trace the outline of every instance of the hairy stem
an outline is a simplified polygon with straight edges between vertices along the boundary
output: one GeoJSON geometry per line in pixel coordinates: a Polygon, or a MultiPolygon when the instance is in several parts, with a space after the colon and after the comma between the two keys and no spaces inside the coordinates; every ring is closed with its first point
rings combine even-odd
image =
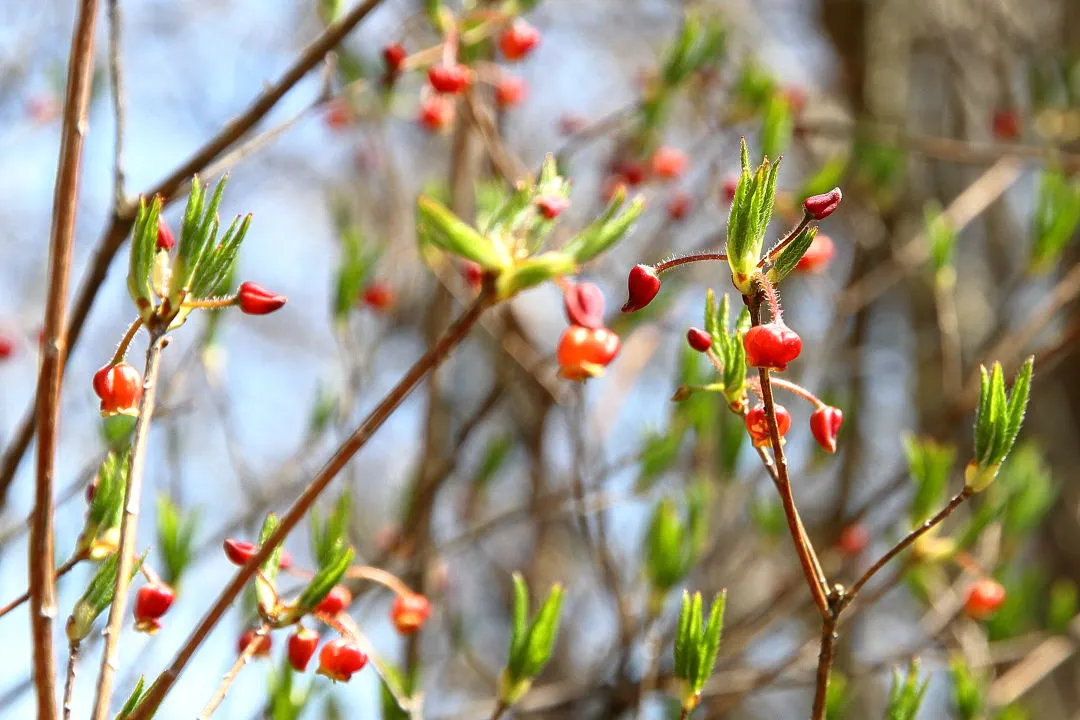
{"type": "Polygon", "coordinates": [[[74,684],[76,676],[77,664],[81,643],[79,642],[74,642],[69,645],[69,653],[63,698],[62,711],[63,720],[70,720],[73,712],[73,704],[74,684]]]}

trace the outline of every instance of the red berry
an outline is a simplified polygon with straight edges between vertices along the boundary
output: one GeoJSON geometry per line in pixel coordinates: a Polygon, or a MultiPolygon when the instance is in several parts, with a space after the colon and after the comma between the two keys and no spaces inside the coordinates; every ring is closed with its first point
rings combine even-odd
{"type": "Polygon", "coordinates": [[[247,648],[253,641],[257,642],[251,657],[265,657],[270,654],[272,643],[271,637],[268,633],[260,638],[257,637],[257,630],[254,628],[249,628],[242,633],[239,639],[237,648],[239,654],[243,654],[247,648]]]}
{"type": "Polygon", "coordinates": [[[0,334],[0,361],[6,360],[10,358],[15,354],[16,346],[15,342],[11,337],[0,334]]]}
{"type": "Polygon", "coordinates": [[[243,566],[254,556],[258,549],[253,543],[226,538],[223,543],[223,548],[226,556],[234,565],[243,566]]]}
{"type": "Polygon", "coordinates": [[[870,537],[869,533],[864,525],[857,523],[845,527],[838,538],[837,546],[841,553],[848,557],[855,557],[862,553],[869,543],[870,537]]]}
{"type": "Polygon", "coordinates": [[[810,426],[813,436],[817,442],[826,452],[835,453],[837,448],[837,437],[843,421],[843,414],[840,409],[830,406],[824,406],[814,411],[810,418],[810,426]]]}
{"type": "Polygon", "coordinates": [[[659,178],[666,180],[676,179],[684,173],[689,163],[689,159],[684,152],[676,148],[668,146],[661,146],[654,152],[650,161],[652,173],[659,178]]]}
{"type": "Polygon", "coordinates": [[[343,638],[336,638],[325,645],[320,652],[318,673],[327,677],[336,682],[348,682],[353,674],[359,671],[366,665],[368,658],[354,643],[343,638]]]}
{"type": "Polygon", "coordinates": [[[330,591],[318,604],[315,608],[315,612],[326,615],[333,616],[337,615],[349,606],[353,599],[350,591],[344,585],[335,585],[330,591]]]}
{"type": "Polygon", "coordinates": [[[319,636],[317,632],[303,626],[298,626],[288,639],[287,644],[287,658],[293,669],[300,673],[305,671],[318,646],[319,636]]]}
{"type": "Polygon", "coordinates": [[[523,19],[518,18],[504,29],[499,38],[499,47],[506,60],[515,61],[522,59],[534,50],[541,40],[541,34],[538,30],[523,19]]]}
{"type": "Polygon", "coordinates": [[[108,365],[98,370],[93,377],[92,385],[95,392],[100,399],[100,411],[103,416],[122,414],[137,416],[139,403],[143,390],[142,375],[133,367],[125,362],[114,365],[108,365]]]}
{"type": "Polygon", "coordinates": [[[651,266],[640,264],[630,270],[627,281],[628,293],[628,298],[620,310],[625,313],[637,311],[647,306],[659,292],[661,282],[655,270],[651,266]]]}
{"type": "Polygon", "coordinates": [[[602,327],[605,302],[602,291],[594,284],[586,282],[576,283],[570,281],[564,292],[564,307],[567,318],[571,325],[577,325],[587,328],[593,329],[602,327]]]}
{"type": "Polygon", "coordinates": [[[259,285],[251,282],[244,282],[238,287],[237,302],[242,312],[251,315],[263,315],[271,313],[283,307],[287,301],[287,296],[273,293],[259,285]]]}
{"type": "Polygon", "coordinates": [[[817,220],[823,220],[834,212],[842,200],[842,193],[840,188],[836,187],[826,193],[812,196],[808,198],[804,201],[804,209],[810,216],[817,220]]]}
{"type": "Polygon", "coordinates": [[[388,284],[376,281],[368,285],[363,292],[362,298],[365,305],[377,312],[383,312],[392,308],[396,301],[396,297],[394,292],[388,284]]]}
{"type": "Polygon", "coordinates": [[[453,122],[455,115],[455,107],[452,99],[439,95],[429,95],[421,101],[418,117],[418,121],[423,128],[432,133],[441,131],[447,127],[453,122]]]}
{"type": "Polygon", "coordinates": [[[666,205],[666,209],[669,219],[673,221],[679,221],[684,219],[690,212],[692,208],[693,202],[692,196],[687,192],[683,190],[676,190],[668,199],[666,205]]]}
{"type": "MultiPolygon", "coordinates": [[[[744,422],[755,447],[765,447],[771,445],[771,437],[766,412],[763,404],[759,404],[748,411],[744,422]]],[[[774,403],[778,433],[781,438],[785,436],[791,425],[791,416],[785,407],[774,403]]]]}
{"type": "Polygon", "coordinates": [[[495,85],[495,95],[496,101],[500,107],[506,108],[520,104],[526,97],[528,93],[528,85],[524,79],[510,74],[503,74],[499,78],[495,85]]]}
{"type": "Polygon", "coordinates": [[[728,204],[732,203],[736,196],[739,180],[739,175],[732,175],[725,178],[722,188],[723,197],[724,201],[728,204]]]}
{"type": "Polygon", "coordinates": [[[1001,584],[990,578],[984,578],[975,582],[968,588],[964,606],[966,614],[975,619],[984,619],[994,613],[1004,602],[1006,598],[1006,590],[1001,584]]]}
{"type": "Polygon", "coordinates": [[[485,273],[484,268],[474,261],[464,260],[461,264],[461,272],[466,281],[474,291],[479,291],[483,285],[485,273]]]}
{"type": "Polygon", "coordinates": [[[544,218],[549,220],[553,220],[569,207],[570,203],[568,198],[558,195],[541,195],[535,199],[534,203],[537,209],[544,218]]]}
{"type": "Polygon", "coordinates": [[[170,251],[175,245],[175,238],[172,232],[164,218],[159,215],[158,224],[156,246],[159,250],[170,251]]]}
{"type": "Polygon", "coordinates": [[[764,367],[780,371],[785,370],[788,363],[796,359],[801,352],[802,342],[800,336],[782,323],[776,321],[750,328],[744,336],[743,341],[747,364],[752,367],[764,367]]]}
{"type": "Polygon", "coordinates": [[[383,47],[382,56],[388,73],[396,73],[400,71],[402,64],[407,57],[407,53],[404,47],[399,43],[389,43],[383,47]]]}
{"type": "Polygon", "coordinates": [[[417,593],[411,593],[396,596],[391,609],[391,619],[398,632],[404,635],[413,634],[421,628],[430,615],[431,609],[430,604],[426,597],[417,593]]]}
{"type": "Polygon", "coordinates": [[[995,138],[1004,141],[1010,141],[1018,139],[1021,133],[1021,126],[1019,114],[1014,110],[1004,108],[1000,108],[994,111],[992,118],[992,132],[995,138]]]}
{"type": "Polygon", "coordinates": [[[565,330],[560,339],[557,351],[557,359],[562,377],[573,380],[583,380],[602,375],[605,367],[613,361],[620,348],[620,340],[618,335],[604,327],[588,328],[577,325],[572,325],[565,330]]]}
{"type": "Polygon", "coordinates": [[[156,633],[161,627],[160,619],[170,608],[175,598],[174,590],[164,583],[151,583],[140,588],[137,594],[133,610],[136,623],[136,630],[150,634],[156,633]]]}
{"type": "Polygon", "coordinates": [[[354,122],[354,116],[351,108],[347,102],[340,98],[334,98],[326,103],[325,118],[325,122],[330,129],[336,131],[341,131],[348,128],[354,122]]]}
{"type": "Polygon", "coordinates": [[[472,72],[470,68],[459,63],[452,64],[437,64],[430,67],[428,71],[428,79],[431,86],[436,92],[450,94],[458,94],[468,89],[472,82],[472,72]]]}
{"type": "Polygon", "coordinates": [[[712,347],[712,338],[709,333],[701,329],[692,326],[687,332],[687,340],[690,347],[698,352],[705,353],[712,347]]]}
{"type": "Polygon", "coordinates": [[[813,273],[820,272],[828,265],[835,253],[835,247],[833,241],[826,235],[818,233],[796,266],[796,270],[813,273]]]}

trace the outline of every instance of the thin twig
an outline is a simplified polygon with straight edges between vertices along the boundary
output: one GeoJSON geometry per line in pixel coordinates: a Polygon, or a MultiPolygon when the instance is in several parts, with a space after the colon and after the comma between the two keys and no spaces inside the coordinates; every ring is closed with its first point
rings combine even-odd
{"type": "Polygon", "coordinates": [[[149,429],[152,418],[162,351],[168,341],[163,331],[155,329],[151,331],[146,357],[143,385],[128,463],[126,484],[123,503],[124,510],[120,531],[117,572],[113,599],[110,609],[97,685],[95,702],[92,720],[108,720],[113,679],[117,666],[119,642],[127,606],[127,595],[131,578],[137,536],[143,474],[149,429]]]}
{"type": "Polygon", "coordinates": [[[126,122],[126,99],[124,93],[122,53],[122,16],[119,0],[108,0],[109,47],[108,62],[111,95],[114,117],[114,206],[117,212],[127,207],[128,202],[125,192],[126,183],[123,162],[123,152],[126,122]]]}
{"type": "Polygon", "coordinates": [[[465,337],[491,302],[491,290],[486,288],[473,304],[413,366],[376,406],[355,431],[336,451],[283,516],[278,527],[247,563],[239,569],[189,636],[169,666],[159,676],[131,716],[129,720],[146,720],[160,704],[198,648],[231,605],[258,568],[301,520],[319,496],[349,461],[367,442],[401,403],[431,371],[440,366],[450,353],[465,337]]]}
{"type": "Polygon", "coordinates": [[[823,619],[818,662],[816,674],[815,693],[812,714],[812,720],[824,720],[826,711],[828,687],[834,657],[837,637],[836,632],[837,614],[831,614],[823,619]]]}
{"type": "MultiPolygon", "coordinates": [[[[54,582],[63,576],[86,557],[81,554],[75,554],[55,569],[54,575],[54,582]]],[[[0,610],[0,618],[1,618],[28,600],[30,596],[29,589],[21,595],[4,606],[0,610]]]]}
{"type": "Polygon", "coordinates": [[[71,44],[61,143],[53,202],[49,258],[48,288],[43,328],[44,340],[36,394],[36,423],[38,435],[34,504],[30,524],[28,567],[35,689],[37,697],[37,717],[44,720],[55,720],[58,714],[56,698],[56,665],[53,647],[53,619],[56,613],[54,564],[53,503],[54,460],[56,455],[62,378],[68,342],[64,324],[77,207],[78,185],[84,140],[87,129],[87,113],[94,60],[94,39],[98,0],[82,0],[74,26],[71,44]]]}
{"type": "Polygon", "coordinates": [[[224,699],[228,691],[238,674],[254,655],[262,644],[262,639],[267,636],[270,630],[269,624],[263,623],[258,629],[239,655],[231,668],[225,675],[211,698],[198,717],[201,720],[208,720],[213,714],[224,699]]]}
{"type": "Polygon", "coordinates": [[[63,720],[70,720],[73,712],[73,702],[74,684],[76,676],[77,664],[81,643],[77,641],[69,644],[69,653],[63,699],[62,712],[63,720]]]}

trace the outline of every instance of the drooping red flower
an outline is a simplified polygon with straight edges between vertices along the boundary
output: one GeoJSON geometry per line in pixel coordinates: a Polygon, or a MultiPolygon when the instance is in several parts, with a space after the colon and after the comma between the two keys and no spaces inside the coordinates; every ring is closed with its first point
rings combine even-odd
{"type": "Polygon", "coordinates": [[[108,365],[98,370],[93,377],[92,386],[100,401],[100,409],[102,416],[110,416],[120,414],[138,416],[138,406],[143,390],[143,382],[141,374],[132,366],[126,363],[119,363],[115,365],[108,365]]]}
{"type": "Polygon", "coordinates": [[[319,637],[318,633],[299,624],[296,629],[289,637],[287,643],[287,657],[292,668],[298,672],[304,672],[318,647],[319,637]]]}
{"type": "Polygon", "coordinates": [[[257,642],[253,652],[252,657],[264,657],[269,656],[272,645],[271,635],[267,634],[259,637],[256,628],[249,628],[242,633],[238,640],[237,648],[238,654],[242,654],[252,642],[257,642]]]}
{"type": "Polygon", "coordinates": [[[348,607],[351,603],[353,598],[351,592],[344,585],[335,585],[330,591],[318,604],[315,608],[315,612],[331,616],[336,615],[348,607]]]}
{"type": "Polygon", "coordinates": [[[824,234],[818,233],[796,265],[796,270],[811,273],[820,272],[825,269],[835,254],[835,247],[831,238],[824,234]]]}
{"type": "Polygon", "coordinates": [[[602,291],[594,283],[569,281],[564,291],[564,309],[568,320],[570,324],[592,329],[600,328],[603,323],[605,301],[602,291]]]}
{"type": "Polygon", "coordinates": [[[654,268],[647,265],[640,264],[632,268],[627,278],[628,298],[620,310],[623,312],[634,312],[647,306],[658,294],[661,284],[659,277],[654,268]]]}
{"type": "Polygon", "coordinates": [[[1006,600],[1006,591],[1003,585],[991,578],[982,578],[968,587],[964,605],[965,613],[975,619],[984,619],[995,613],[1006,600]]]}
{"type": "MultiPolygon", "coordinates": [[[[745,425],[751,437],[752,443],[755,447],[767,447],[771,445],[771,436],[769,428],[767,415],[763,404],[758,404],[747,412],[745,419],[745,425]]],[[[778,433],[781,438],[785,436],[791,426],[791,417],[787,409],[782,405],[774,404],[778,433]]]]}
{"type": "Polygon", "coordinates": [[[431,94],[421,100],[418,115],[418,122],[426,130],[433,133],[441,132],[453,122],[455,115],[455,108],[454,103],[450,98],[436,94],[431,94]]]}
{"type": "Polygon", "coordinates": [[[658,148],[653,154],[650,161],[651,168],[653,175],[664,180],[671,180],[680,177],[686,170],[689,164],[689,157],[680,149],[665,145],[658,148]]]}
{"type": "Polygon", "coordinates": [[[698,352],[705,353],[712,347],[712,338],[710,334],[704,330],[692,326],[687,333],[687,340],[690,347],[698,352]]]}
{"type": "Polygon", "coordinates": [[[779,321],[768,323],[752,327],[745,334],[743,340],[747,363],[750,367],[764,367],[780,371],[786,369],[787,364],[796,359],[801,352],[802,342],[798,334],[779,321]]]}
{"type": "Polygon", "coordinates": [[[430,616],[431,608],[430,604],[426,597],[417,593],[396,595],[391,610],[391,619],[398,632],[404,635],[409,635],[418,631],[430,616]]]}
{"type": "Polygon", "coordinates": [[[336,682],[348,682],[354,673],[358,672],[367,664],[368,658],[354,643],[343,638],[337,638],[327,643],[320,652],[318,673],[327,677],[336,682]]]}
{"type": "Polygon", "coordinates": [[[145,585],[137,592],[133,610],[137,631],[152,634],[156,633],[162,626],[160,620],[173,604],[175,597],[174,590],[164,583],[158,582],[145,585]]]}
{"type": "Polygon", "coordinates": [[[499,38],[499,47],[503,55],[507,60],[514,61],[521,60],[533,51],[541,41],[541,33],[533,26],[523,19],[517,18],[502,31],[499,38]]]}
{"type": "Polygon", "coordinates": [[[589,328],[577,325],[571,325],[564,332],[560,339],[557,351],[557,359],[562,377],[572,380],[583,380],[602,375],[606,366],[612,362],[618,353],[621,343],[618,335],[605,327],[589,328]]]}
{"type": "Polygon", "coordinates": [[[838,186],[825,193],[809,197],[804,200],[804,209],[808,213],[816,220],[822,220],[826,218],[834,212],[842,200],[842,192],[838,186]]]}
{"type": "Polygon", "coordinates": [[[473,74],[471,68],[459,63],[437,64],[431,66],[428,71],[428,82],[436,92],[453,95],[462,93],[472,84],[473,74]]]}
{"type": "Polygon", "coordinates": [[[830,406],[824,406],[814,411],[810,418],[810,426],[812,434],[817,442],[826,452],[835,453],[837,448],[837,437],[843,421],[843,414],[840,409],[830,406]]]}
{"type": "Polygon", "coordinates": [[[495,85],[495,99],[499,106],[503,108],[508,108],[519,104],[524,101],[528,93],[528,85],[523,78],[505,73],[500,76],[495,85]]]}

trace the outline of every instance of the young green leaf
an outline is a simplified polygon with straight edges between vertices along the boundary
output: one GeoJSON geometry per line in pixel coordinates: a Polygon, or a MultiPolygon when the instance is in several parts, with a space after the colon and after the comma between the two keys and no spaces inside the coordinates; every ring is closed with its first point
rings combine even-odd
{"type": "Polygon", "coordinates": [[[818,232],[818,228],[814,225],[805,229],[790,243],[783,249],[772,265],[767,274],[767,278],[774,286],[780,283],[797,265],[812,243],[818,232]]]}
{"type": "Polygon", "coordinates": [[[485,269],[494,272],[500,272],[508,267],[509,261],[496,248],[490,239],[485,237],[459,218],[441,203],[429,197],[421,195],[417,201],[418,223],[418,232],[428,240],[445,251],[476,262],[485,269]]]}
{"type": "Polygon", "coordinates": [[[305,612],[311,612],[329,593],[340,581],[352,563],[355,553],[352,547],[341,548],[337,556],[325,565],[321,566],[312,579],[302,592],[296,604],[305,612]]]}
{"type": "Polygon", "coordinates": [[[562,248],[562,253],[570,257],[577,264],[583,264],[608,250],[631,230],[634,224],[645,208],[644,197],[636,197],[625,210],[622,209],[623,201],[621,195],[613,199],[604,213],[592,223],[582,230],[562,248]]]}

